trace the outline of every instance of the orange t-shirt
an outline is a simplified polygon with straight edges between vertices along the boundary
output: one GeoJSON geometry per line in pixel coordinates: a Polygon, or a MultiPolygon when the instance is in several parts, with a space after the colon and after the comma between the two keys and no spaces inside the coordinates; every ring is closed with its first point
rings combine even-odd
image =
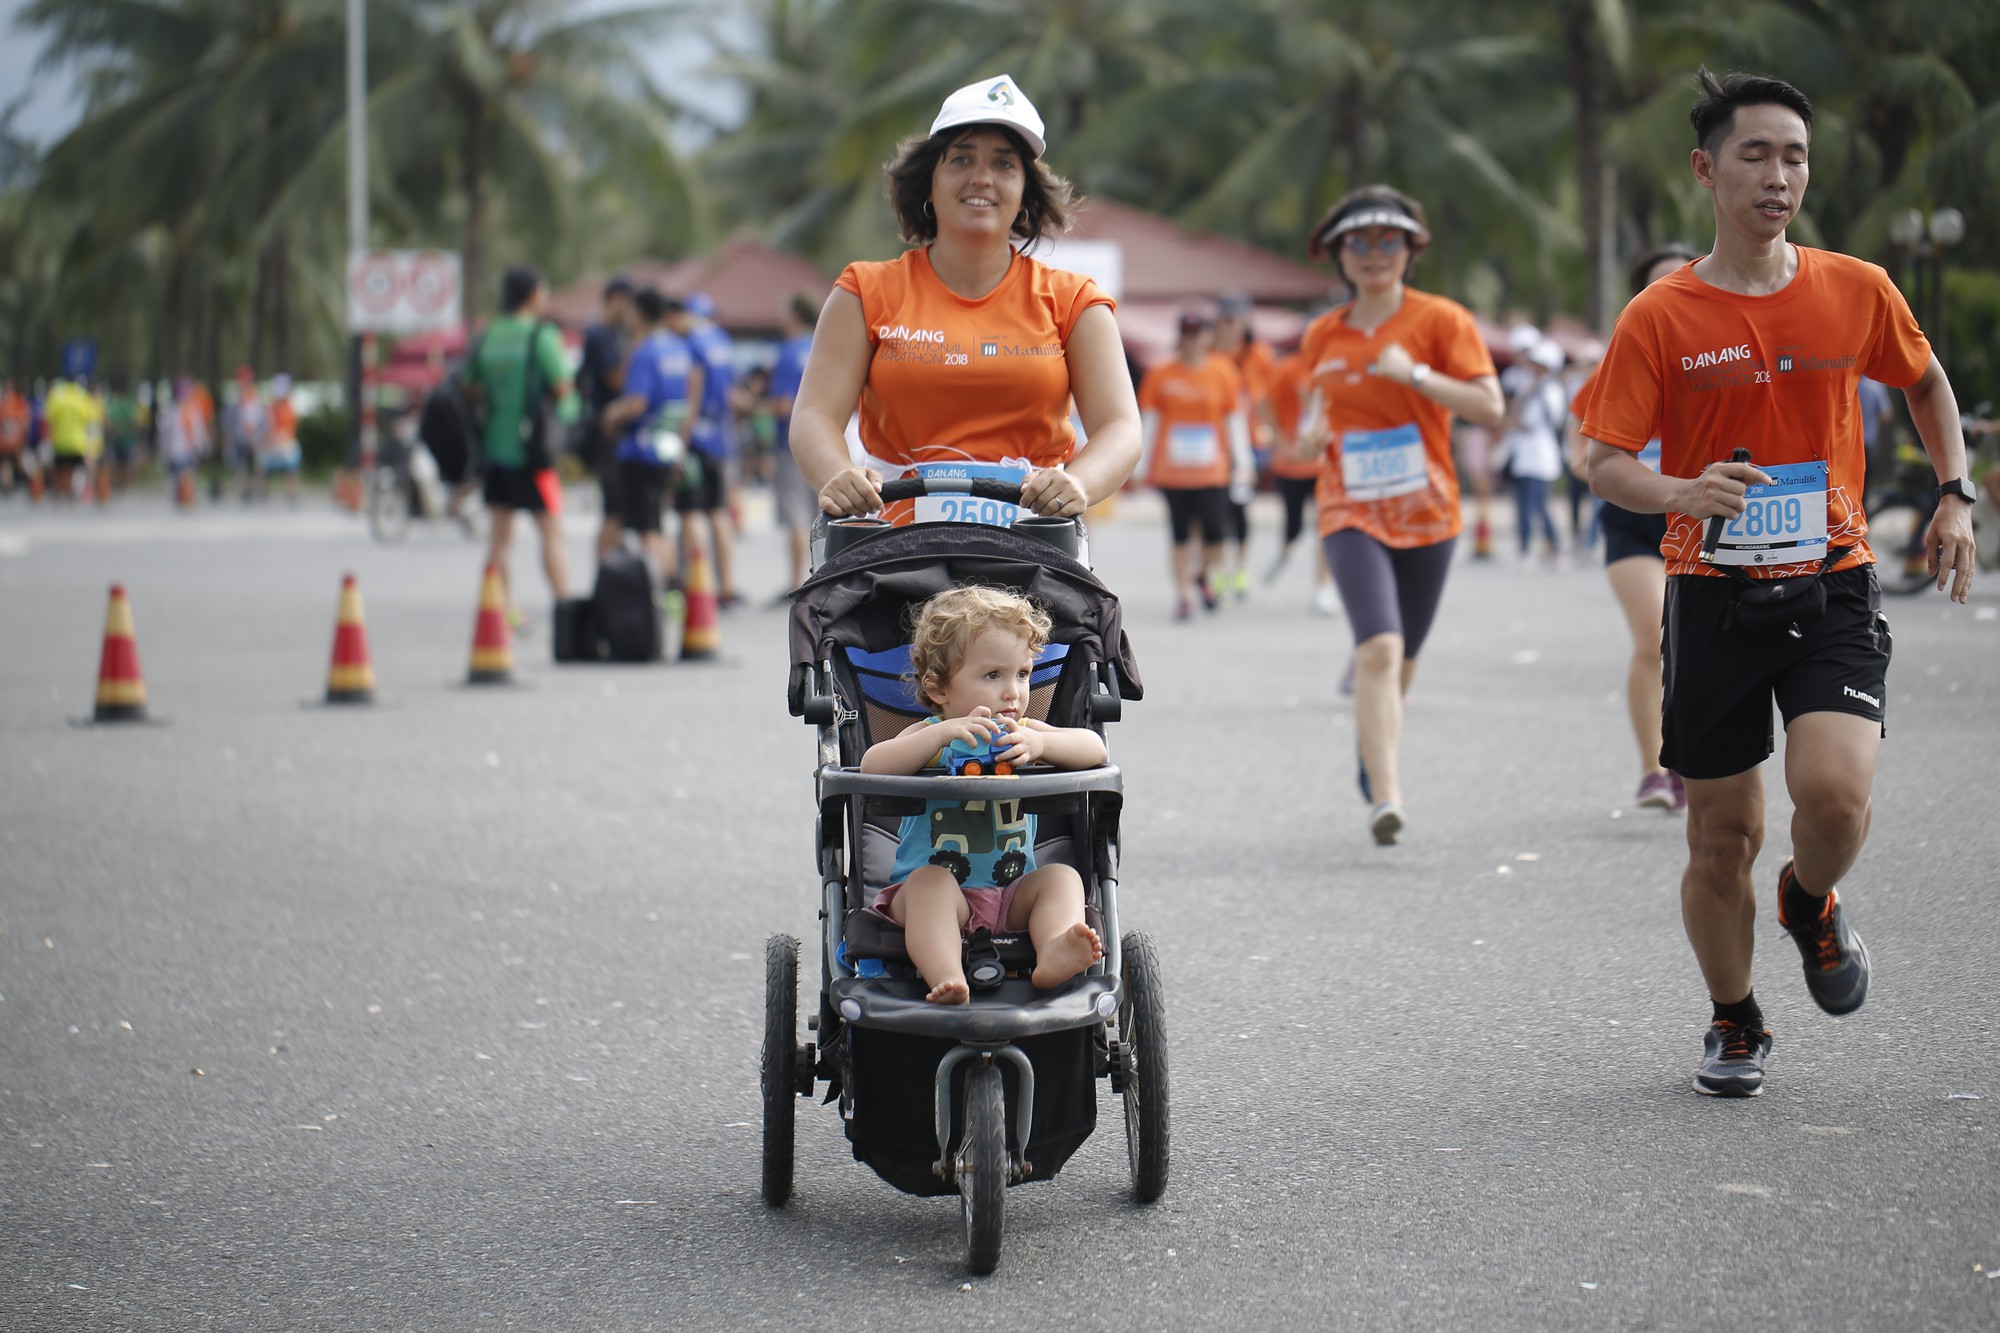
{"type": "Polygon", "coordinates": [[[31,417],[30,408],[25,398],[16,391],[0,395],[0,454],[12,455],[24,453],[31,417]]]}
{"type": "Polygon", "coordinates": [[[1356,527],[1389,547],[1404,549],[1433,545],[1454,537],[1462,530],[1458,482],[1452,455],[1449,410],[1410,387],[1366,373],[1386,344],[1399,342],[1414,360],[1462,382],[1496,374],[1494,363],[1469,311],[1447,298],[1406,288],[1401,307],[1370,335],[1346,323],[1350,304],[1313,320],[1302,339],[1301,352],[1309,367],[1309,386],[1323,395],[1330,438],[1319,464],[1316,492],[1320,536],[1356,527]]]}
{"type": "MultiPolygon", "coordinates": [[[[977,300],[957,296],[935,275],[926,248],[916,248],[894,261],[849,264],[836,283],[859,298],[873,356],[859,406],[861,438],[871,464],[892,480],[918,463],[1023,460],[1037,469],[1064,464],[1074,453],[1075,433],[1070,420],[1071,381],[1065,346],[1078,319],[1091,306],[1116,304],[1093,280],[1016,254],[1006,275],[992,291],[977,300]]],[[[909,505],[891,506],[890,521],[908,522],[909,505]]]]}
{"type": "Polygon", "coordinates": [[[1309,387],[1307,362],[1301,353],[1294,352],[1280,359],[1272,370],[1267,386],[1267,396],[1277,433],[1271,457],[1271,470],[1274,476],[1296,479],[1316,477],[1320,460],[1316,457],[1301,458],[1293,451],[1309,387]]]}
{"type": "Polygon", "coordinates": [[[1257,407],[1267,400],[1276,358],[1269,345],[1252,339],[1247,339],[1238,349],[1227,357],[1241,375],[1248,401],[1248,421],[1252,445],[1260,449],[1269,447],[1268,430],[1261,423],[1257,407]]]}
{"type": "Polygon", "coordinates": [[[270,439],[273,444],[288,445],[296,441],[297,415],[288,396],[273,400],[270,406],[270,439]]]}
{"type": "Polygon", "coordinates": [[[1156,488],[1177,490],[1227,486],[1231,481],[1232,463],[1229,424],[1232,416],[1244,410],[1244,385],[1230,357],[1210,354],[1200,366],[1191,366],[1177,358],[1154,365],[1143,378],[1137,399],[1143,412],[1157,413],[1158,425],[1147,482],[1156,488]]]}
{"type": "MultiPolygon", "coordinates": [[[[1799,268],[1786,288],[1770,296],[1748,296],[1715,288],[1685,266],[1637,295],[1618,321],[1582,425],[1585,437],[1637,453],[1656,435],[1662,443],[1662,474],[1686,478],[1744,446],[1757,466],[1824,463],[1826,548],[1854,546],[1837,568],[1873,562],[1862,503],[1866,466],[1857,384],[1862,375],[1899,388],[1921,379],[1932,353],[1904,298],[1880,267],[1833,252],[1794,246],[1799,268]]],[[[1726,575],[1699,559],[1706,521],[1670,512],[1663,547],[1668,574],[1726,575]]],[[[1754,578],[1813,573],[1821,562],[1810,561],[1745,568],[1754,578]]]]}

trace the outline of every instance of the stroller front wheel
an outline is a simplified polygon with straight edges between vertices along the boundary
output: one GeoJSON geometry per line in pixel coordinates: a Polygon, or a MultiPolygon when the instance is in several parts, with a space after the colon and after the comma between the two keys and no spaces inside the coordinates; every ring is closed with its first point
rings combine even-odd
{"type": "Polygon", "coordinates": [[[766,951],[766,1027],[761,1063],[761,1088],[763,1101],[762,1196],[770,1206],[781,1206],[789,1200],[793,1189],[798,1052],[796,1041],[797,978],[800,945],[789,933],[770,936],[766,951]]]}
{"type": "Polygon", "coordinates": [[[965,1128],[958,1168],[958,1179],[966,1237],[967,1267],[976,1275],[993,1273],[999,1260],[1004,1225],[1005,1195],[1008,1170],[1007,1129],[1003,1078],[1000,1068],[990,1063],[976,1065],[967,1073],[965,1128]]]}
{"type": "Polygon", "coordinates": [[[1122,941],[1122,998],[1117,1018],[1128,1156],[1138,1202],[1155,1202],[1164,1192],[1168,1178],[1170,1129],[1164,999],[1153,938],[1139,931],[1126,934],[1122,941]]]}

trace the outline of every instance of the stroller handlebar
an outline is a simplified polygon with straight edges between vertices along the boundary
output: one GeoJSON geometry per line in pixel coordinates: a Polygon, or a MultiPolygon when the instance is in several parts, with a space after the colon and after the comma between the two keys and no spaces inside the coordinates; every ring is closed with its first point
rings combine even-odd
{"type": "Polygon", "coordinates": [[[961,494],[1016,505],[1021,504],[1021,485],[1017,482],[988,478],[956,478],[932,476],[902,478],[886,482],[878,490],[884,504],[931,495],[961,494]]]}

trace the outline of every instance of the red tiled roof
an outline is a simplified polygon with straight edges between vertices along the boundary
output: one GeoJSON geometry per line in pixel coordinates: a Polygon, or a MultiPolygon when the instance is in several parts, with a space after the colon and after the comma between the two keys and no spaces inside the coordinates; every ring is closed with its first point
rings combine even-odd
{"type": "MultiPolygon", "coordinates": [[[[716,322],[732,332],[777,331],[782,303],[795,292],[807,292],[817,302],[831,290],[831,280],[803,255],[771,247],[741,234],[724,242],[712,255],[670,263],[647,259],[626,264],[617,271],[639,286],[652,286],[671,294],[706,293],[716,304],[716,322]]],[[[548,314],[566,326],[580,327],[599,319],[602,287],[611,275],[601,273],[568,285],[551,294],[548,314]]]]}
{"type": "Polygon", "coordinates": [[[1191,235],[1169,219],[1111,200],[1092,197],[1078,210],[1069,238],[1119,242],[1123,249],[1124,298],[1137,301],[1212,298],[1228,292],[1243,292],[1263,304],[1308,304],[1324,298],[1335,282],[1333,273],[1224,237],[1191,235]]]}

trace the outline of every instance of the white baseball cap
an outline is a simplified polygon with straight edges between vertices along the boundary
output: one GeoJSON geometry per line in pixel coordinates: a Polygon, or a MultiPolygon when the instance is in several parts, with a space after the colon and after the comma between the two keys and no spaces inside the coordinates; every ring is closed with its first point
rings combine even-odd
{"type": "Polygon", "coordinates": [[[1530,359],[1545,370],[1554,371],[1562,369],[1566,361],[1566,355],[1561,345],[1552,339],[1542,338],[1530,349],[1528,354],[1530,359]]]}
{"type": "Polygon", "coordinates": [[[1024,138],[1033,158],[1039,159],[1045,152],[1044,123],[1038,112],[1010,75],[1002,75],[961,87],[947,97],[931,128],[931,134],[962,125],[991,124],[1012,128],[1024,138]]]}

